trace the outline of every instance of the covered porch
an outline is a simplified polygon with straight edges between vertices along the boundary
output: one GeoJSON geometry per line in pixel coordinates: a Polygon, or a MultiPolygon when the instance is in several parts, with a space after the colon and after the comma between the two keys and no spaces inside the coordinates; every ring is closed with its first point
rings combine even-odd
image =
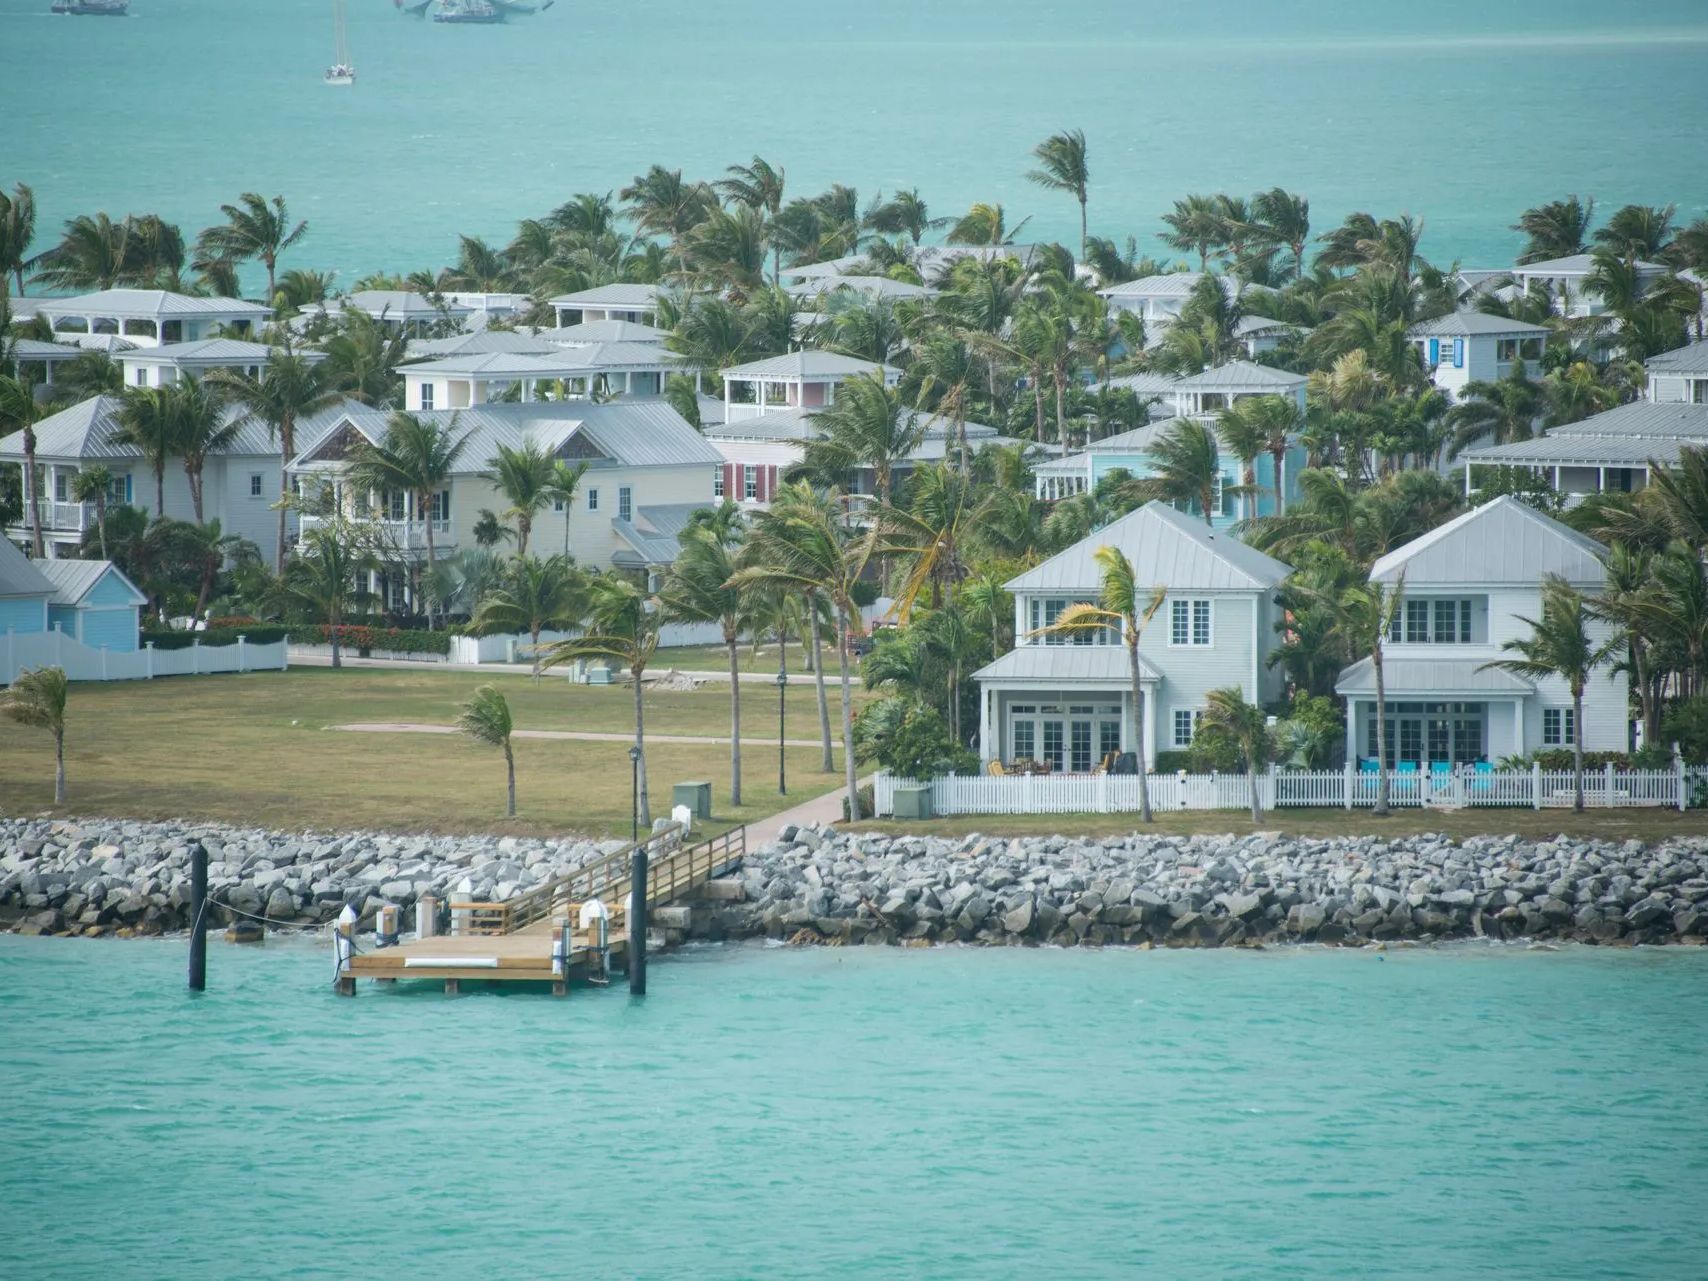
{"type": "MultiPolygon", "coordinates": [[[[1533,683],[1499,669],[1480,670],[1479,659],[1424,661],[1400,659],[1384,663],[1385,765],[1391,769],[1432,769],[1492,762],[1525,752],[1527,703],[1537,695],[1533,683]]],[[[1344,671],[1335,689],[1347,699],[1346,752],[1348,762],[1374,762],[1378,759],[1377,706],[1373,666],[1367,658],[1344,671]]]]}
{"type": "Polygon", "coordinates": [[[1019,648],[975,674],[980,686],[980,757],[984,763],[1064,774],[1093,772],[1112,754],[1135,752],[1142,741],[1146,761],[1155,760],[1155,699],[1161,677],[1146,664],[1141,668],[1142,709],[1136,718],[1125,649],[1118,646],[1028,646],[1019,648]]]}

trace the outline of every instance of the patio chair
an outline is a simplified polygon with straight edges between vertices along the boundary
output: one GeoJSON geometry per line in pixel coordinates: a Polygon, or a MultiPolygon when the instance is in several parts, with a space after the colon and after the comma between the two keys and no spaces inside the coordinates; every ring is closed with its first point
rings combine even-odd
{"type": "Polygon", "coordinates": [[[1492,789],[1494,782],[1494,768],[1491,762],[1484,760],[1479,760],[1473,765],[1472,790],[1481,793],[1486,793],[1492,789]]]}
{"type": "Polygon", "coordinates": [[[1119,759],[1120,753],[1113,751],[1106,752],[1092,773],[1096,774],[1106,774],[1114,772],[1119,759]]]}
{"type": "Polygon", "coordinates": [[[988,763],[988,773],[992,776],[1000,777],[1005,776],[1008,772],[1000,760],[994,759],[988,763]]]}
{"type": "Polygon", "coordinates": [[[1397,763],[1396,771],[1400,774],[1405,775],[1410,775],[1418,773],[1418,762],[1403,760],[1397,763]]]}

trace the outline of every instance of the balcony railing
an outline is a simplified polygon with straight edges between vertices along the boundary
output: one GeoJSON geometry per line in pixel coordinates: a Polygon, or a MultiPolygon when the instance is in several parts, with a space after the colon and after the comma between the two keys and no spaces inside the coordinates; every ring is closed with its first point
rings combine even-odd
{"type": "MultiPolygon", "coordinates": [[[[383,546],[401,550],[424,551],[427,546],[426,521],[408,522],[388,519],[370,522],[383,546]]],[[[440,550],[452,545],[450,521],[436,519],[432,524],[434,548],[440,550]]],[[[301,534],[305,537],[315,528],[331,523],[332,517],[304,514],[300,521],[301,534]]]]}
{"type": "Polygon", "coordinates": [[[41,505],[44,528],[59,532],[81,532],[96,525],[95,505],[70,502],[45,502],[41,505]]]}

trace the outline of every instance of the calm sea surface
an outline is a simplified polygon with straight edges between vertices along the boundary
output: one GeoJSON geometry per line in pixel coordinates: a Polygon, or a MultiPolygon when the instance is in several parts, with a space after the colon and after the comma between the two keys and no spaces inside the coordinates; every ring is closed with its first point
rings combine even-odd
{"type": "Polygon", "coordinates": [[[654,964],[651,996],[636,1004],[622,991],[446,998],[432,987],[332,996],[329,952],[302,942],[211,950],[211,991],[192,999],[182,989],[185,943],[0,939],[0,1275],[11,1277],[673,1277],[1315,1277],[1690,1278],[1703,1276],[1708,1180],[1708,952],[1466,949],[1380,954],[1306,949],[1243,953],[705,949],[654,964]]]}
{"type": "Polygon", "coordinates": [[[44,234],[77,211],[157,211],[195,232],[241,189],[283,192],[313,227],[294,262],[338,271],[345,286],[370,269],[412,269],[454,258],[459,230],[505,240],[519,217],[542,213],[575,191],[617,189],[653,160],[709,177],[757,152],[784,166],[796,195],[845,180],[866,195],[916,184],[939,214],[960,213],[974,200],[997,200],[1048,238],[1078,235],[1072,200],[1027,185],[1028,148],[1061,127],[1085,128],[1093,146],[1092,226],[1159,251],[1156,216],[1184,192],[1285,186],[1306,193],[1323,228],[1352,208],[1426,216],[1425,252],[1442,262],[1505,265],[1518,240],[1506,227],[1527,204],[1579,190],[1606,203],[1677,201],[1687,218],[1708,210],[1708,6],[1701,0],[1435,0],[1425,5],[1309,0],[874,0],[838,4],[812,0],[559,0],[550,11],[494,27],[450,27],[403,16],[386,0],[348,0],[355,89],[329,89],[319,81],[332,56],[331,0],[135,0],[126,20],[52,17],[48,0],[0,0],[0,182],[28,181],[39,193],[44,234]]]}

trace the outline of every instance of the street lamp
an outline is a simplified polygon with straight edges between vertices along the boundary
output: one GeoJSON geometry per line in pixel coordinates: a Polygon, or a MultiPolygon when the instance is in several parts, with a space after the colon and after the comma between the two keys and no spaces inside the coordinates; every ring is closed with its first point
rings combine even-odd
{"type": "Polygon", "coordinates": [[[785,697],[788,680],[786,669],[780,667],[776,679],[779,697],[778,707],[779,723],[778,774],[778,789],[780,797],[786,795],[785,750],[785,697]]]}
{"type": "Polygon", "coordinates": [[[641,748],[637,745],[629,748],[628,753],[631,764],[632,781],[631,798],[631,843],[638,842],[638,774],[641,757],[641,748]]]}

